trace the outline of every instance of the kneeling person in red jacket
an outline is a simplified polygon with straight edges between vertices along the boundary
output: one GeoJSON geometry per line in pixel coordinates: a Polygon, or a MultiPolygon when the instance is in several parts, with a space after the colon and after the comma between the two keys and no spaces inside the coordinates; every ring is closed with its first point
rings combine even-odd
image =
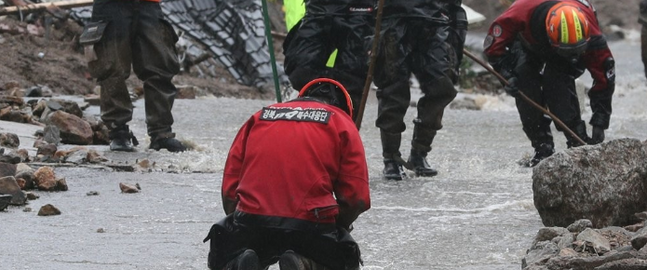
{"type": "Polygon", "coordinates": [[[358,269],[361,261],[359,247],[349,233],[353,223],[360,214],[370,208],[368,173],[364,149],[359,133],[352,119],[353,106],[348,94],[340,83],[331,79],[321,78],[312,81],[304,86],[297,99],[268,106],[257,112],[242,126],[231,147],[225,167],[222,186],[223,207],[228,216],[213,226],[206,240],[210,240],[209,269],[264,269],[278,261],[282,270],[330,269],[335,270],[358,269]]]}

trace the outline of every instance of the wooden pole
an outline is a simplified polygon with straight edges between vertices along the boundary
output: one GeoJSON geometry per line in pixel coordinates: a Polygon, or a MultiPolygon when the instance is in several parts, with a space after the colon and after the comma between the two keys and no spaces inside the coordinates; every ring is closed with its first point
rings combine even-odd
{"type": "Polygon", "coordinates": [[[362,98],[360,103],[355,121],[355,124],[358,130],[361,128],[361,124],[365,107],[367,101],[368,95],[372,81],[373,74],[377,53],[377,49],[379,41],[381,28],[382,13],[385,0],[379,0],[376,20],[375,27],[375,33],[371,51],[371,55],[369,67],[363,90],[362,98]]]}
{"type": "MultiPolygon", "coordinates": [[[[543,113],[550,116],[552,120],[562,128],[566,132],[573,137],[580,143],[584,145],[588,145],[581,138],[570,129],[556,116],[546,109],[535,102],[523,93],[524,92],[519,91],[520,97],[531,105],[539,110],[543,113]]],[[[506,85],[510,84],[505,78],[493,69],[490,65],[479,59],[471,53],[464,48],[463,53],[473,60],[478,63],[495,76],[506,85]]]]}
{"type": "Polygon", "coordinates": [[[48,7],[53,6],[61,8],[72,8],[85,6],[89,6],[93,4],[93,0],[70,0],[68,1],[64,1],[45,3],[31,4],[20,6],[0,7],[0,15],[9,15],[15,13],[29,13],[45,9],[48,7]]]}

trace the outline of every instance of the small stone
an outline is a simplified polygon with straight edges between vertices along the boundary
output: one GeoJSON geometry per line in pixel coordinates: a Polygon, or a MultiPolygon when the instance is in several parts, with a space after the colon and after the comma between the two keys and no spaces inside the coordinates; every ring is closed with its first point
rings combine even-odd
{"type": "Polygon", "coordinates": [[[135,186],[130,185],[122,183],[119,183],[119,186],[123,194],[124,193],[138,193],[139,191],[139,189],[135,186]]]}
{"type": "Polygon", "coordinates": [[[39,195],[36,194],[31,192],[27,192],[29,193],[26,193],[27,199],[30,200],[35,200],[39,198],[39,195]]]}
{"type": "Polygon", "coordinates": [[[61,211],[54,206],[50,204],[47,204],[43,206],[39,209],[38,216],[47,216],[60,215],[61,213],[61,211]]]}

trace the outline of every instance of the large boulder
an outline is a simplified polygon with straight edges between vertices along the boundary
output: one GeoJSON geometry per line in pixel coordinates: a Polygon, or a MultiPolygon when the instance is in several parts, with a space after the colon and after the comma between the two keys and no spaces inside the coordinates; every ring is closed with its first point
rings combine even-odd
{"type": "Polygon", "coordinates": [[[544,160],[533,169],[533,187],[534,203],[545,226],[556,226],[565,227],[579,219],[589,219],[594,227],[599,228],[610,226],[625,226],[637,222],[634,213],[642,212],[647,209],[647,148],[644,142],[634,139],[619,139],[592,146],[584,146],[570,149],[556,154],[544,160]]]}

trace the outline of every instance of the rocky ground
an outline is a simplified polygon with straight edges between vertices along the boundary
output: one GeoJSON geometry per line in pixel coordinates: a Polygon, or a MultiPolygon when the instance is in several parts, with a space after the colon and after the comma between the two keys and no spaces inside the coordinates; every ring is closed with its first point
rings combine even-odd
{"type": "MultiPolygon", "coordinates": [[[[0,47],[2,51],[0,57],[0,90],[6,90],[5,83],[10,82],[16,82],[23,88],[28,88],[40,85],[49,87],[54,94],[82,95],[92,93],[95,85],[87,71],[86,62],[83,57],[81,48],[78,44],[78,38],[83,28],[72,20],[56,21],[50,28],[43,27],[42,21],[37,20],[25,22],[20,22],[18,16],[2,16],[0,20],[0,47]]],[[[177,85],[192,85],[211,95],[247,98],[274,99],[274,93],[270,91],[264,91],[251,87],[238,84],[226,71],[220,70],[218,78],[202,78],[195,72],[188,70],[174,78],[177,85]]],[[[605,28],[605,32],[611,35],[618,33],[613,26],[636,29],[639,27],[637,21],[638,14],[637,9],[639,0],[613,1],[593,0],[593,4],[597,7],[600,24],[605,28]]],[[[465,0],[464,3],[487,17],[486,21],[479,26],[472,26],[470,30],[480,32],[486,31],[490,21],[496,17],[504,8],[497,0],[465,0]]],[[[128,84],[134,88],[142,84],[132,76],[128,84]]],[[[276,42],[277,58],[281,59],[280,37],[276,42]]],[[[274,19],[277,23],[282,21],[274,19]]]]}

